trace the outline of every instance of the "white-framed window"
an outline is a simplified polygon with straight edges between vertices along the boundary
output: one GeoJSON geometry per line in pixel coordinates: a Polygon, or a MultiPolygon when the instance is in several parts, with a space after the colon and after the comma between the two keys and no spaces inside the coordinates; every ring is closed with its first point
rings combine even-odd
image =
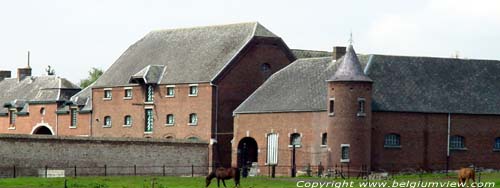
{"type": "Polygon", "coordinates": [[[333,116],[335,113],[335,100],[334,98],[330,98],[329,100],[329,104],[328,109],[329,116],[333,116]]]}
{"type": "Polygon", "coordinates": [[[465,138],[463,136],[457,135],[455,135],[450,137],[450,149],[461,150],[466,149],[465,144],[465,138]]]}
{"type": "Polygon", "coordinates": [[[105,116],[104,119],[104,123],[103,127],[111,127],[112,125],[112,120],[110,116],[105,116]]]}
{"type": "Polygon", "coordinates": [[[71,120],[70,127],[75,128],[77,127],[77,108],[70,108],[70,114],[71,118],[70,116],[71,120]]]}
{"type": "Polygon", "coordinates": [[[327,137],[327,133],[322,133],[321,138],[321,146],[327,146],[327,141],[328,143],[327,137]]]}
{"type": "Polygon", "coordinates": [[[174,125],[175,121],[175,116],[173,114],[170,114],[166,115],[166,125],[171,125],[169,126],[174,125]]]}
{"type": "Polygon", "coordinates": [[[132,99],[132,88],[130,87],[126,87],[124,90],[124,99],[132,99]]]}
{"type": "Polygon", "coordinates": [[[169,85],[167,86],[166,87],[167,91],[166,92],[166,97],[174,97],[175,95],[175,86],[173,85],[169,85]]]}
{"type": "Polygon", "coordinates": [[[495,138],[495,142],[494,147],[495,150],[500,150],[500,137],[496,137],[498,138],[495,138]]]}
{"type": "Polygon", "coordinates": [[[107,100],[111,100],[112,98],[112,89],[110,88],[105,88],[104,90],[104,94],[103,99],[107,100]]]}
{"type": "Polygon", "coordinates": [[[365,108],[366,106],[365,107],[366,99],[361,97],[359,98],[358,99],[358,111],[357,116],[366,116],[365,108]]]}
{"type": "Polygon", "coordinates": [[[145,102],[153,102],[154,98],[154,86],[152,85],[147,85],[145,96],[145,102]]]}
{"type": "Polygon", "coordinates": [[[195,113],[191,113],[190,115],[189,113],[189,117],[188,124],[191,125],[197,125],[198,119],[197,114],[195,113]]]}
{"type": "Polygon", "coordinates": [[[278,163],[278,134],[276,133],[270,133],[268,134],[267,135],[267,153],[266,164],[269,165],[277,165],[278,163]]]}
{"type": "Polygon", "coordinates": [[[341,155],[340,153],[341,157],[340,162],[350,162],[350,145],[348,144],[341,144],[341,155]]]}
{"type": "Polygon", "coordinates": [[[126,115],[124,118],[124,122],[123,126],[128,127],[132,126],[132,117],[130,115],[126,115]]]}
{"type": "Polygon", "coordinates": [[[400,135],[392,133],[384,136],[384,147],[389,148],[397,148],[401,147],[400,135]]]}
{"type": "Polygon", "coordinates": [[[15,123],[16,125],[17,114],[17,110],[15,109],[10,109],[9,112],[9,123],[11,127],[14,127],[15,123]]]}
{"type": "Polygon", "coordinates": [[[188,96],[197,96],[198,94],[198,84],[190,84],[189,87],[189,92],[188,96]]]}
{"type": "Polygon", "coordinates": [[[144,129],[146,133],[150,133],[153,132],[153,128],[154,118],[153,109],[145,109],[145,129],[144,129]]]}
{"type": "Polygon", "coordinates": [[[292,133],[290,136],[290,141],[289,146],[292,147],[295,145],[295,147],[300,147],[301,145],[301,135],[298,133],[292,133]]]}

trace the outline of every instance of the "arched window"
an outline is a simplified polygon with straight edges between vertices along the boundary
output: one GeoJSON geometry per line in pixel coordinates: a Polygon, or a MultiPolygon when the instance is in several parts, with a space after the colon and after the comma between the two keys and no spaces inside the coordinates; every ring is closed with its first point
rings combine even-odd
{"type": "Polygon", "coordinates": [[[112,121],[111,122],[111,117],[109,116],[105,116],[104,119],[104,127],[111,127],[112,121]]]}
{"type": "Polygon", "coordinates": [[[132,117],[130,115],[126,115],[124,118],[124,126],[131,126],[132,124],[132,117]]]}
{"type": "Polygon", "coordinates": [[[399,147],[401,146],[400,139],[400,135],[396,134],[395,134],[391,133],[393,134],[388,134],[384,136],[384,147],[399,147]]]}
{"type": "Polygon", "coordinates": [[[463,136],[455,135],[450,137],[450,149],[465,149],[465,138],[463,136]]]}
{"type": "Polygon", "coordinates": [[[189,116],[189,125],[197,125],[198,117],[197,119],[197,114],[195,113],[191,113],[189,116]]]}
{"type": "Polygon", "coordinates": [[[197,141],[200,139],[198,137],[192,136],[190,137],[188,137],[187,140],[192,141],[197,141]]]}
{"type": "Polygon", "coordinates": [[[301,135],[298,133],[294,133],[290,135],[290,144],[291,146],[295,145],[296,146],[300,146],[301,144],[301,135]]]}
{"type": "Polygon", "coordinates": [[[326,146],[327,144],[327,133],[323,133],[321,138],[322,140],[321,139],[321,144],[322,146],[326,146]]]}
{"type": "Polygon", "coordinates": [[[500,150],[500,137],[498,137],[495,139],[495,143],[494,148],[496,150],[500,150]]]}
{"type": "Polygon", "coordinates": [[[175,119],[174,120],[174,115],[172,114],[168,114],[166,117],[166,125],[174,125],[175,119]]]}

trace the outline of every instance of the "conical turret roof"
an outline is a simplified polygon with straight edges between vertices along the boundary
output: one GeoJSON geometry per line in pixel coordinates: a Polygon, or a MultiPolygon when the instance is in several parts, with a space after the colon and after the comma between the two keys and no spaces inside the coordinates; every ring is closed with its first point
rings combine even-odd
{"type": "Polygon", "coordinates": [[[327,80],[328,81],[351,81],[368,82],[372,82],[372,79],[365,75],[362,68],[352,44],[350,44],[343,59],[334,75],[327,80]]]}

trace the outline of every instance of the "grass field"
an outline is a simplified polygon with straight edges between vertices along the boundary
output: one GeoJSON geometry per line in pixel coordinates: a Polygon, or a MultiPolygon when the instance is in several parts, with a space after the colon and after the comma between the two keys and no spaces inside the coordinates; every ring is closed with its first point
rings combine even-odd
{"type": "MultiPolygon", "coordinates": [[[[63,188],[66,179],[68,188],[159,188],[203,188],[205,181],[203,177],[163,177],[129,176],[117,176],[113,177],[82,177],[74,178],[70,177],[66,178],[43,178],[29,177],[0,179],[0,188],[63,188]]],[[[323,178],[301,177],[296,178],[282,177],[271,179],[267,177],[253,177],[241,179],[241,188],[292,188],[297,186],[297,181],[308,182],[327,182],[336,181],[340,182],[344,179],[323,178]]],[[[409,182],[418,182],[422,179],[422,182],[456,182],[456,177],[447,177],[443,174],[425,174],[421,175],[403,175],[391,177],[389,180],[370,180],[371,183],[378,182],[387,182],[387,187],[391,187],[395,181],[400,183],[409,182]]],[[[495,184],[495,187],[500,187],[500,173],[481,173],[481,182],[490,182],[495,184]]],[[[368,181],[352,178],[345,181],[353,182],[354,187],[360,187],[360,183],[368,181]]],[[[398,187],[417,188],[414,184],[400,185],[399,183],[398,187]]],[[[234,187],[234,182],[231,180],[226,182],[227,187],[234,187]]],[[[215,179],[209,187],[218,187],[215,179]]],[[[299,185],[308,185],[303,183],[299,185]]],[[[332,184],[330,187],[334,187],[332,184]]]]}

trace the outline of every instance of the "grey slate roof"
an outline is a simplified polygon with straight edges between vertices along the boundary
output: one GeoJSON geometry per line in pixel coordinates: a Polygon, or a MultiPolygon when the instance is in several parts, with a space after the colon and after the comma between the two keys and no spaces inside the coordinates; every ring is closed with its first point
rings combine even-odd
{"type": "Polygon", "coordinates": [[[154,84],[158,84],[160,83],[160,79],[163,77],[165,70],[166,67],[163,65],[149,65],[137,73],[131,76],[129,83],[139,83],[154,84]]]}
{"type": "Polygon", "coordinates": [[[26,103],[35,102],[51,102],[67,100],[73,95],[81,89],[69,81],[63,78],[56,76],[29,76],[20,81],[16,78],[10,78],[0,81],[0,103],[2,106],[0,109],[0,113],[4,113],[8,111],[3,106],[10,106],[22,109],[26,106],[26,103]]]}
{"type": "Polygon", "coordinates": [[[242,49],[253,37],[267,37],[280,38],[255,21],[250,23],[243,23],[189,28],[173,29],[153,31],[127,49],[119,58],[96,82],[95,87],[119,86],[128,85],[130,77],[143,69],[149,65],[162,65],[167,67],[162,78],[159,83],[163,84],[184,83],[194,83],[209,82],[213,80],[217,75],[242,49]]]}
{"type": "Polygon", "coordinates": [[[350,44],[347,48],[346,54],[344,55],[342,63],[339,66],[336,71],[334,75],[327,80],[329,81],[346,81],[367,82],[372,82],[372,81],[369,77],[365,75],[359,61],[356,53],[352,45],[350,44]]]}
{"type": "MultiPolygon", "coordinates": [[[[491,114],[500,115],[500,65],[500,61],[490,60],[472,60],[444,58],[395,56],[379,55],[357,55],[364,71],[373,81],[373,100],[372,107],[374,111],[414,112],[435,113],[491,114]]],[[[273,75],[244,102],[233,113],[257,113],[303,111],[326,111],[327,84],[326,80],[336,71],[337,67],[342,60],[333,63],[331,57],[320,58],[299,59],[273,75]]]]}
{"type": "Polygon", "coordinates": [[[294,54],[296,58],[305,58],[322,57],[328,57],[332,55],[332,52],[324,51],[311,50],[295,49],[291,49],[292,53],[294,54]]]}

